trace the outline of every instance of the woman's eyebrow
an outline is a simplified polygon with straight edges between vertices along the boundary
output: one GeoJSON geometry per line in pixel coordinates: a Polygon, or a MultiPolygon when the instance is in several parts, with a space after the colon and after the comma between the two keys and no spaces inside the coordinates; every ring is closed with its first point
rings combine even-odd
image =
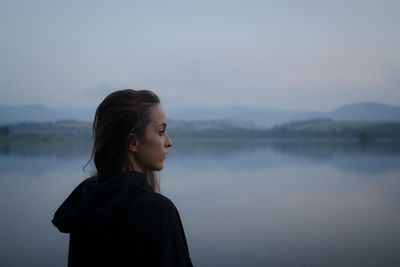
{"type": "Polygon", "coordinates": [[[166,127],[167,127],[167,124],[166,123],[162,123],[160,124],[159,125],[159,126],[166,127]]]}

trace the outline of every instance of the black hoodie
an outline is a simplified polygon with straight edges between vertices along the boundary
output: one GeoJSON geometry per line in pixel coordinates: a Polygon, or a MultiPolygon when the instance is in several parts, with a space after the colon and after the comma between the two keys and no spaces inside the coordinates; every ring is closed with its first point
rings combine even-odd
{"type": "Polygon", "coordinates": [[[70,237],[68,261],[68,266],[168,266],[175,267],[192,265],[184,232],[178,211],[172,202],[167,198],[158,193],[154,192],[144,175],[135,171],[127,171],[116,175],[103,182],[98,182],[93,178],[88,178],[78,185],[57,210],[52,221],[55,226],[63,233],[70,233],[70,237]]]}

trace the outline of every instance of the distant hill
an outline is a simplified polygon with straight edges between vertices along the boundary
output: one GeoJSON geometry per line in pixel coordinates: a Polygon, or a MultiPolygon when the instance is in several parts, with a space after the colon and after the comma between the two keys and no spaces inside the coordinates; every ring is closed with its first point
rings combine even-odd
{"type": "Polygon", "coordinates": [[[327,117],[335,120],[344,121],[400,121],[400,106],[392,106],[374,102],[366,102],[364,103],[359,103],[355,104],[345,105],[331,112],[327,113],[327,117]]]}
{"type": "MultiPolygon", "coordinates": [[[[219,124],[223,122],[234,126],[249,128],[264,128],[291,122],[309,120],[318,118],[331,119],[338,121],[400,121],[400,106],[392,106],[380,103],[367,102],[365,103],[356,103],[343,106],[330,112],[300,111],[290,111],[277,109],[244,107],[240,106],[229,106],[217,108],[201,108],[197,107],[171,110],[166,110],[167,116],[169,120],[180,121],[218,121],[219,124]]],[[[66,108],[54,109],[38,105],[31,105],[29,106],[16,107],[10,106],[0,106],[0,125],[21,122],[47,122],[63,120],[75,120],[92,122],[95,110],[93,108],[66,108]]]]}
{"type": "Polygon", "coordinates": [[[92,133],[91,124],[92,123],[79,121],[69,120],[61,120],[63,121],[47,122],[25,122],[13,124],[8,127],[8,134],[11,136],[38,137],[72,137],[81,136],[90,137],[92,133]]]}
{"type": "Polygon", "coordinates": [[[379,138],[400,138],[400,120],[396,121],[337,121],[330,119],[313,119],[315,120],[299,121],[280,125],[268,130],[268,137],[311,138],[358,138],[362,139],[379,138]]]}
{"type": "Polygon", "coordinates": [[[384,104],[371,102],[365,103],[357,103],[343,106],[330,112],[300,111],[288,111],[277,109],[257,108],[234,106],[215,108],[189,108],[169,112],[168,115],[172,118],[176,120],[222,120],[234,122],[248,122],[254,126],[263,127],[270,127],[281,124],[296,121],[310,120],[320,118],[331,119],[341,121],[400,121],[400,106],[392,106],[384,104]]]}
{"type": "Polygon", "coordinates": [[[245,107],[239,106],[225,106],[227,107],[213,108],[188,108],[168,111],[168,117],[175,120],[183,120],[187,121],[196,120],[204,120],[209,121],[213,120],[222,121],[226,121],[237,124],[247,123],[249,128],[263,128],[287,122],[299,120],[304,120],[312,118],[321,117],[321,113],[310,111],[287,111],[278,109],[245,107]]]}
{"type": "MultiPolygon", "coordinates": [[[[222,121],[169,121],[168,131],[171,138],[181,137],[188,138],[198,137],[203,138],[271,138],[275,139],[290,138],[305,138],[309,139],[322,138],[345,138],[365,140],[369,140],[387,138],[400,138],[400,121],[395,122],[336,121],[329,119],[312,119],[314,120],[300,121],[284,124],[267,129],[251,129],[237,126],[233,124],[222,121]]],[[[69,121],[46,122],[42,123],[33,122],[27,123],[18,123],[0,127],[0,140],[27,140],[44,139],[48,140],[53,139],[86,139],[91,138],[91,122],[69,121]]]]}
{"type": "Polygon", "coordinates": [[[0,106],[0,124],[5,124],[21,122],[46,122],[62,120],[74,120],[89,121],[93,119],[92,116],[94,116],[94,110],[90,109],[80,108],[65,108],[55,109],[47,107],[40,105],[27,105],[19,107],[13,106],[0,106]]]}

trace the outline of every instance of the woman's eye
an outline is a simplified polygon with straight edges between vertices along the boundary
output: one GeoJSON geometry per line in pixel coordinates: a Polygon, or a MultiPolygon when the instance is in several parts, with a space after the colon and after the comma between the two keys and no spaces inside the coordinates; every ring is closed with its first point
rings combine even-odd
{"type": "Polygon", "coordinates": [[[160,132],[160,136],[161,135],[166,131],[164,130],[160,132]]]}

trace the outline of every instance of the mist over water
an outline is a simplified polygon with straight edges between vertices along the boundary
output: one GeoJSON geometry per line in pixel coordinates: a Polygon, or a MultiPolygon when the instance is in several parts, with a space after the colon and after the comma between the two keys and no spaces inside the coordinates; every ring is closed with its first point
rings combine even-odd
{"type": "MultiPolygon", "coordinates": [[[[400,141],[380,141],[365,143],[350,140],[312,141],[231,139],[175,139],[164,165],[164,170],[160,173],[162,192],[174,202],[181,214],[194,266],[400,266],[400,211],[397,204],[400,199],[400,141]]],[[[81,169],[90,157],[91,143],[86,141],[60,142],[20,142],[0,143],[0,209],[2,216],[0,223],[0,266],[66,266],[68,249],[68,235],[62,234],[50,223],[55,210],[77,184],[87,176],[81,169]]]]}

